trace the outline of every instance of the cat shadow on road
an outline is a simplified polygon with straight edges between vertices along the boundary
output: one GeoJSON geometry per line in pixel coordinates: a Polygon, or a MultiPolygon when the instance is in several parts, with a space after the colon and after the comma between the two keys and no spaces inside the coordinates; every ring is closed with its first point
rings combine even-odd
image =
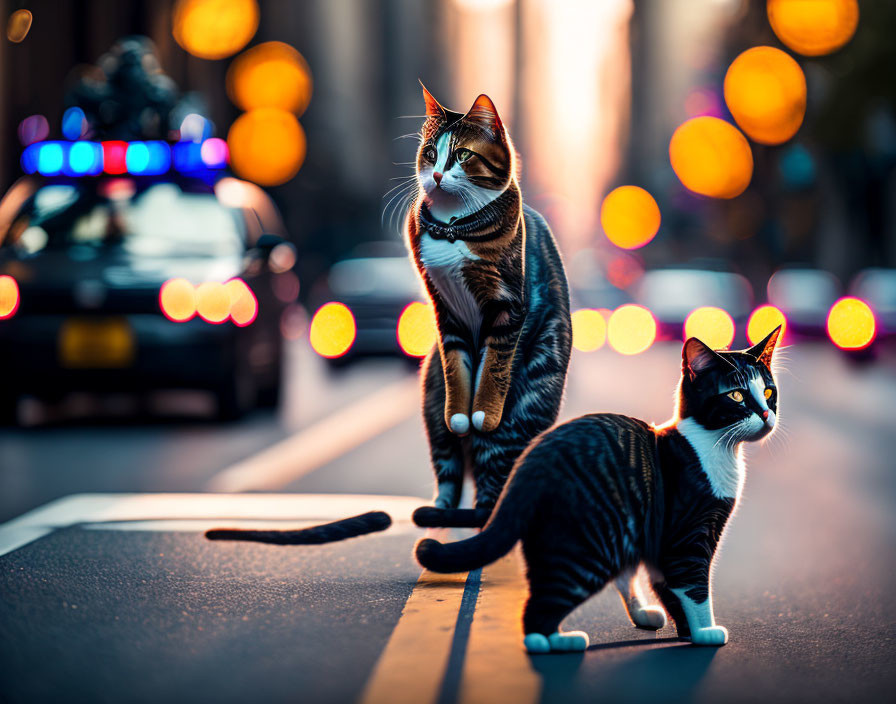
{"type": "Polygon", "coordinates": [[[706,673],[718,649],[696,647],[675,637],[630,640],[592,644],[586,653],[540,656],[531,658],[532,667],[541,676],[543,684],[541,702],[593,702],[598,694],[602,700],[623,702],[638,701],[675,701],[691,699],[706,673]]]}

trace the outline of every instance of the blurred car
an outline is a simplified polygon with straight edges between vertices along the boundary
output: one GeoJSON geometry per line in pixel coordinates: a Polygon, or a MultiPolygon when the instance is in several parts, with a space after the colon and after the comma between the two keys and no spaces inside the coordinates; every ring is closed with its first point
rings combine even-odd
{"type": "Polygon", "coordinates": [[[892,335],[896,330],[896,269],[870,268],[862,271],[855,277],[850,286],[850,295],[857,297],[867,302],[872,309],[880,325],[880,334],[892,335]]]}
{"type": "Polygon", "coordinates": [[[768,301],[784,313],[787,319],[790,331],[801,336],[814,337],[824,337],[826,322],[831,307],[841,295],[842,287],[837,278],[829,272],[817,269],[788,267],[780,269],[773,274],[767,285],[768,301]]]}
{"type": "Polygon", "coordinates": [[[399,319],[402,313],[411,303],[427,301],[421,282],[402,244],[388,241],[367,243],[355,248],[349,257],[335,263],[328,272],[325,283],[314,295],[315,311],[328,302],[338,302],[348,308],[354,321],[354,338],[342,354],[324,354],[333,365],[340,365],[363,356],[384,355],[396,355],[417,358],[406,353],[399,341],[397,333],[399,319]]]}
{"type": "Polygon", "coordinates": [[[143,391],[174,388],[204,389],[214,393],[221,418],[237,418],[258,403],[273,405],[278,401],[282,369],[280,318],[285,304],[273,295],[271,259],[282,245],[292,247],[279,234],[266,232],[255,208],[230,206],[218,198],[210,182],[173,173],[157,176],[99,174],[90,178],[42,178],[37,174],[18,181],[0,204],[0,302],[0,361],[5,377],[0,389],[0,417],[13,422],[20,395],[56,400],[69,391],[143,391]]]}
{"type": "Polygon", "coordinates": [[[743,276],[732,272],[685,268],[677,269],[668,268],[647,271],[637,285],[635,299],[650,310],[656,318],[661,337],[677,339],[682,335],[683,326],[690,313],[703,306],[712,306],[722,309],[736,321],[743,321],[750,313],[752,302],[752,289],[749,283],[743,276]]]}

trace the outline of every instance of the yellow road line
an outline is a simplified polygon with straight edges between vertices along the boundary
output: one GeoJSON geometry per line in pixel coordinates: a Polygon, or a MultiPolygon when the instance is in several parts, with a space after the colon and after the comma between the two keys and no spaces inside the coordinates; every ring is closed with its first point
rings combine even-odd
{"type": "Polygon", "coordinates": [[[259,453],[218,473],[206,486],[207,491],[229,493],[279,489],[319,467],[332,461],[408,418],[419,408],[419,381],[415,378],[405,378],[369,395],[259,453]]]}
{"type": "Polygon", "coordinates": [[[360,700],[361,704],[433,704],[437,700],[452,646],[457,618],[463,595],[467,574],[442,575],[424,571],[418,580],[387,645],[378,662],[360,700]]]}
{"type": "Polygon", "coordinates": [[[533,669],[528,656],[524,651],[521,617],[523,606],[528,595],[528,585],[523,573],[523,563],[518,545],[511,553],[483,570],[478,602],[475,610],[465,657],[459,699],[460,704],[492,704],[496,702],[513,702],[517,704],[527,704],[539,701],[541,694],[541,678],[533,669]]]}

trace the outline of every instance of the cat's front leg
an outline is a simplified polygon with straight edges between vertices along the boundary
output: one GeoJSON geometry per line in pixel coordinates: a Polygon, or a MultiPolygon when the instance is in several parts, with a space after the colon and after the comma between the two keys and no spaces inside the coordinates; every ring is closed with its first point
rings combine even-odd
{"type": "Polygon", "coordinates": [[[461,348],[446,348],[442,353],[442,359],[445,381],[445,405],[444,414],[446,424],[453,434],[464,436],[470,432],[470,415],[472,376],[472,366],[469,355],[461,348]]]}
{"type": "Polygon", "coordinates": [[[712,599],[707,579],[704,583],[690,586],[670,587],[670,590],[678,600],[688,624],[691,642],[696,645],[713,646],[722,646],[728,642],[728,632],[726,628],[715,623],[712,605],[712,599]]]}
{"type": "Polygon", "coordinates": [[[636,627],[648,630],[659,630],[666,626],[666,614],[664,609],[660,606],[650,604],[647,593],[640,578],[640,568],[633,568],[625,571],[616,578],[615,583],[629,618],[636,627]]]}
{"type": "Polygon", "coordinates": [[[486,338],[484,354],[478,370],[472,407],[472,421],[474,428],[483,432],[493,432],[499,425],[503,415],[505,402],[511,385],[514,361],[522,327],[522,316],[507,311],[500,313],[490,335],[486,338]]]}

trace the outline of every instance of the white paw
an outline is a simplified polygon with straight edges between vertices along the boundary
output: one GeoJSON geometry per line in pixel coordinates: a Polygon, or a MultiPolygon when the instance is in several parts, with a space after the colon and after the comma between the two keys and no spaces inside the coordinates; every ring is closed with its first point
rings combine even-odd
{"type": "Polygon", "coordinates": [[[650,630],[659,630],[665,627],[667,622],[665,610],[658,606],[646,606],[632,611],[632,619],[637,627],[650,630]]]}
{"type": "Polygon", "coordinates": [[[528,653],[537,654],[541,654],[550,652],[551,648],[548,638],[542,634],[536,633],[530,633],[525,636],[524,641],[524,647],[528,653]]]}
{"type": "Polygon", "coordinates": [[[720,646],[725,645],[728,641],[728,632],[725,627],[716,625],[692,630],[691,635],[691,640],[694,645],[709,646],[720,646]]]}
{"type": "Polygon", "coordinates": [[[470,421],[467,415],[462,413],[456,413],[450,417],[450,428],[453,433],[460,435],[466,435],[469,431],[470,421]]]}
{"type": "Polygon", "coordinates": [[[477,430],[481,430],[483,426],[485,419],[485,411],[475,411],[472,416],[472,421],[473,425],[477,430]]]}
{"type": "Polygon", "coordinates": [[[564,633],[555,633],[549,636],[548,640],[552,652],[581,652],[586,650],[589,644],[589,639],[587,633],[580,631],[572,631],[564,633]]]}

